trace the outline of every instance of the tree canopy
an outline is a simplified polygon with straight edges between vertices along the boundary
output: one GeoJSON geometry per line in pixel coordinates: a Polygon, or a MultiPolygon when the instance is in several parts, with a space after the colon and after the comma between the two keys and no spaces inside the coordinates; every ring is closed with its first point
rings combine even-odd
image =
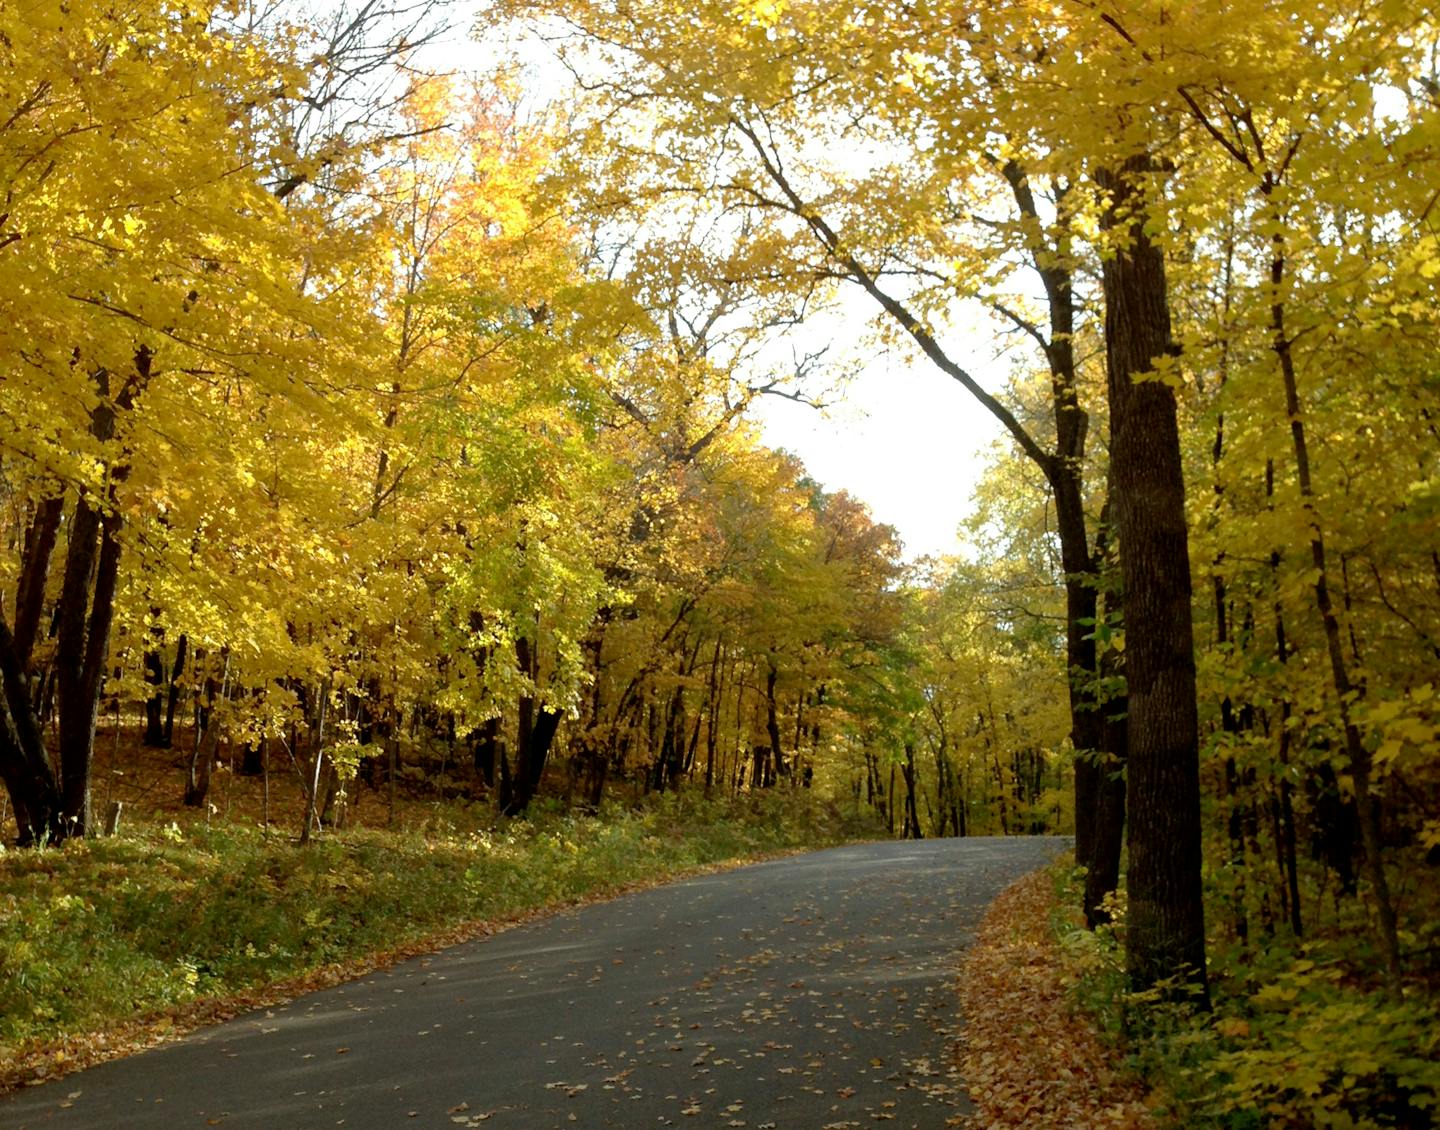
{"type": "Polygon", "coordinates": [[[1397,999],[1425,978],[1434,922],[1420,893],[1440,848],[1440,534],[1436,294],[1440,37],[1431,14],[1408,3],[989,3],[968,8],[775,0],[679,7],[664,0],[496,0],[480,13],[476,35],[528,35],[553,61],[468,75],[432,74],[424,47],[440,9],[369,3],[312,16],[297,6],[76,1],[0,8],[0,522],[0,716],[8,834],[27,845],[95,834],[94,749],[102,716],[162,747],[189,733],[184,804],[203,807],[221,744],[253,768],[284,749],[308,800],[300,837],[343,823],[347,795],[466,772],[465,788],[513,817],[541,797],[598,812],[610,791],[809,789],[878,812],[900,836],[1074,831],[1088,926],[1123,932],[1131,989],[1205,1005],[1207,961],[1322,928],[1368,940],[1335,959],[1397,999]],[[821,400],[846,374],[815,328],[854,309],[849,294],[870,304],[874,350],[958,384],[1001,429],[960,558],[909,563],[894,528],[760,439],[750,411],[762,397],[821,400]],[[962,343],[977,323],[1008,343],[1013,375],[1001,390],[979,379],[962,343]]]}

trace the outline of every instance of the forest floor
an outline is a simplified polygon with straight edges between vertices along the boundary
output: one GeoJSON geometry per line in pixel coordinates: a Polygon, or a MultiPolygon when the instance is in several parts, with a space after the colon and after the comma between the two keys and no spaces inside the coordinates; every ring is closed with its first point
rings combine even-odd
{"type": "Polygon", "coordinates": [[[1005,890],[991,906],[964,961],[958,985],[964,1022],[957,1051],[960,1073],[966,1081],[976,1108],[969,1124],[979,1130],[1072,1130],[1079,1127],[1149,1130],[1157,1125],[1144,1086],[1122,1070],[1120,1052],[1104,1039],[1093,1020],[1079,1009],[1067,988],[1075,977],[1054,930],[1054,915],[1060,910],[1052,868],[1024,877],[1005,890]]]}
{"type": "Polygon", "coordinates": [[[1226,939],[1223,921],[1209,947],[1209,1009],[1164,998],[1160,991],[1130,994],[1124,972],[1123,919],[1091,932],[1079,922],[1075,876],[1061,865],[1020,879],[994,901],[964,962],[959,987],[964,1020],[957,1064],[978,1110],[969,1124],[981,1130],[1062,1130],[1088,1128],[1215,1130],[1226,1127],[1343,1127],[1347,1130],[1419,1130],[1440,1125],[1440,1026],[1435,1025],[1436,981],[1423,975],[1434,951],[1417,950],[1403,995],[1386,991],[1363,960],[1368,939],[1364,922],[1343,917],[1350,909],[1337,899],[1328,908],[1319,891],[1306,889],[1312,931],[1299,938],[1261,920],[1256,943],[1226,939]]]}

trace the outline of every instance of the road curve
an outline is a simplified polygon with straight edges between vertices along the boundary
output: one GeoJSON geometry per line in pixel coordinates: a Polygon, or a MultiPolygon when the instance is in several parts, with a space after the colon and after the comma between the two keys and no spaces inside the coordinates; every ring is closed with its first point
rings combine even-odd
{"type": "Polygon", "coordinates": [[[176,1130],[217,1125],[232,1130],[398,1130],[700,1127],[805,1130],[873,1125],[938,1129],[967,1105],[946,1063],[945,1044],[957,1021],[952,986],[957,953],[972,937],[986,906],[1007,883],[1043,864],[1063,846],[1056,838],[979,838],[851,846],[712,874],[562,913],[194,1034],[178,1043],[0,1098],[0,1126],[9,1130],[176,1130]]]}

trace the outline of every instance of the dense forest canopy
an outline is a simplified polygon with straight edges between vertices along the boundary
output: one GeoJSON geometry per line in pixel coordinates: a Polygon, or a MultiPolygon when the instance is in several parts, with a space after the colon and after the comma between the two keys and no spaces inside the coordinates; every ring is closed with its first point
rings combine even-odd
{"type": "MultiPolygon", "coordinates": [[[[518,116],[515,82],[419,74],[406,64],[421,16],[373,5],[307,25],[299,12],[139,7],[13,14],[6,246],[13,333],[5,394],[8,575],[5,768],[14,829],[23,843],[94,831],[90,781],[97,718],[145,705],[147,743],[174,742],[176,714],[198,720],[187,802],[202,807],[217,743],[290,743],[326,819],[362,764],[393,772],[401,744],[457,743],[508,812],[523,811],[550,765],[568,770],[567,796],[598,807],[611,774],[666,789],[685,777],[730,790],[814,777],[887,808],[904,750],[934,718],[965,708],[913,677],[926,642],[908,625],[918,602],[949,600],[907,575],[896,536],[849,496],[823,491],[793,459],[760,446],[745,411],[761,395],[807,396],[824,357],[786,339],[835,283],[815,277],[800,292],[720,277],[738,258],[716,248],[731,226],[651,220],[647,239],[573,209],[564,170],[580,135],[518,116]]],[[[963,723],[966,741],[1004,751],[962,767],[984,827],[1021,828],[1005,807],[1046,808],[1035,825],[1065,826],[1059,735],[1032,724],[1014,758],[1000,732],[1034,711],[990,705],[963,723]]],[[[912,819],[965,822],[949,737],[912,819]]],[[[1056,679],[1043,635],[1027,634],[1016,661],[1056,679]]]]}
{"type": "Polygon", "coordinates": [[[987,3],[968,7],[788,0],[676,6],[664,0],[498,0],[482,12],[477,37],[525,37],[554,55],[538,98],[523,66],[470,77],[426,73],[423,48],[445,9],[376,0],[316,16],[285,4],[45,1],[0,7],[0,478],[4,527],[0,753],[9,835],[26,845],[93,835],[96,726],[142,726],[145,743],[186,750],[185,805],[203,806],[220,749],[252,772],[287,757],[308,797],[301,838],[342,821],[347,794],[464,770],[467,788],[516,816],[541,793],[595,811],[614,790],[809,788],[881,812],[897,835],[1074,831],[1090,926],[1123,916],[1131,985],[1205,1001],[1207,959],[1269,939],[1335,930],[1346,967],[1395,998],[1434,972],[1435,921],[1425,897],[1440,848],[1440,519],[1436,289],[1440,268],[1440,41],[1432,15],[1412,3],[987,3]],[[892,528],[760,440],[746,412],[767,395],[809,400],[838,375],[805,326],[846,294],[870,303],[877,347],[959,385],[1002,427],[960,559],[908,564],[892,528]],[[989,317],[1024,359],[998,394],[976,380],[954,327],[989,317]]]}

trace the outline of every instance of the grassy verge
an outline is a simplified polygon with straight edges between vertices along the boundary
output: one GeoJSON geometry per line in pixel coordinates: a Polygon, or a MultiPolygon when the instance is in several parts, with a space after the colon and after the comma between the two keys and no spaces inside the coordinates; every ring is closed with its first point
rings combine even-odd
{"type": "Polygon", "coordinates": [[[874,831],[846,821],[833,806],[788,792],[727,805],[671,795],[640,811],[613,811],[594,818],[543,814],[529,821],[460,830],[438,820],[423,834],[362,829],[329,836],[302,849],[280,836],[240,825],[139,825],[114,838],[70,843],[61,848],[0,854],[0,1089],[61,1073],[247,1007],[334,982],[395,958],[482,933],[539,911],[604,896],[727,862],[862,839],[874,831]]]}

